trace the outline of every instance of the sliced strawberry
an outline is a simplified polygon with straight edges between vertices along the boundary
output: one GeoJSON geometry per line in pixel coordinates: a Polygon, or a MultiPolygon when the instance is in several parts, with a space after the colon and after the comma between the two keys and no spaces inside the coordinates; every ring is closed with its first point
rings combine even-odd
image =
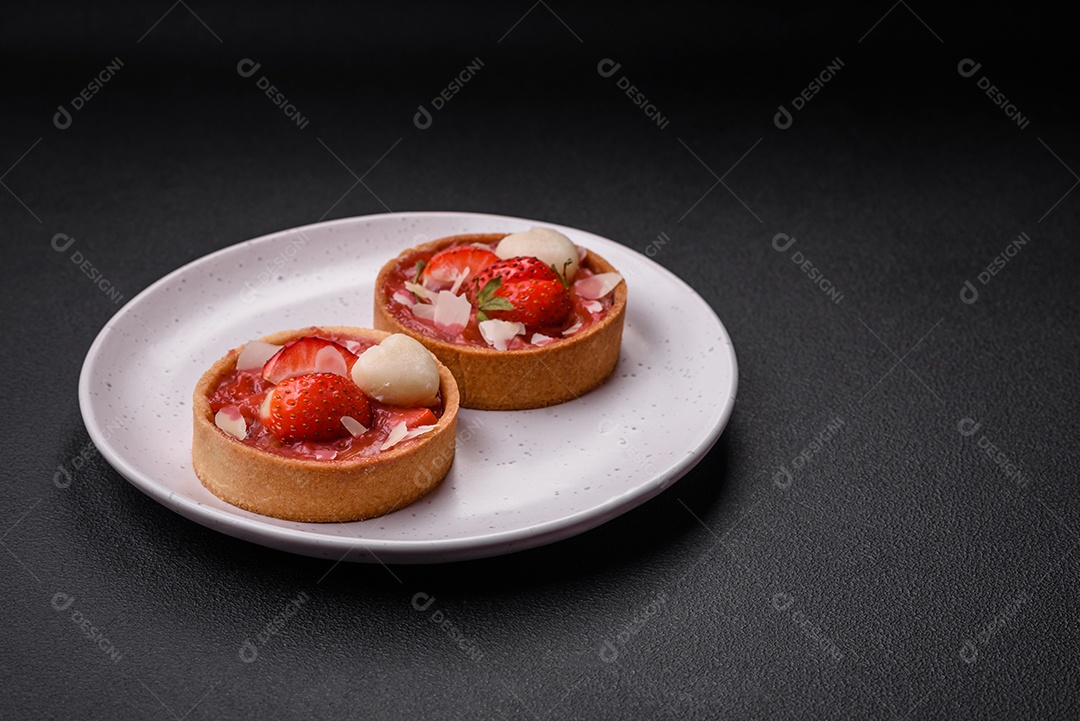
{"type": "Polygon", "coordinates": [[[467,296],[483,317],[522,323],[531,331],[561,325],[566,319],[572,308],[572,300],[568,289],[560,277],[552,268],[535,257],[516,257],[490,265],[477,275],[467,290],[467,296]]]}
{"type": "Polygon", "coordinates": [[[419,407],[401,407],[379,404],[374,407],[379,419],[379,425],[384,427],[391,428],[403,421],[408,429],[412,429],[421,426],[438,424],[438,419],[429,408],[419,407]]]}
{"type": "Polygon", "coordinates": [[[420,283],[434,289],[443,289],[456,285],[460,288],[483,269],[500,260],[494,252],[474,245],[461,245],[445,249],[434,255],[424,267],[420,275],[420,283]]]}
{"type": "Polygon", "coordinates": [[[351,433],[340,420],[347,415],[368,428],[372,422],[372,411],[367,397],[351,380],[332,373],[312,373],[286,379],[268,393],[260,408],[260,419],[269,432],[287,444],[300,441],[328,441],[347,436],[351,433]]]}
{"type": "Polygon", "coordinates": [[[329,372],[347,376],[358,356],[343,346],[327,339],[315,337],[303,337],[286,345],[268,360],[263,367],[262,374],[264,379],[276,384],[293,377],[313,373],[329,372]],[[334,355],[335,351],[340,354],[341,364],[334,355]],[[330,349],[320,354],[325,349],[330,349]]]}
{"type": "Polygon", "coordinates": [[[211,410],[215,413],[223,407],[233,404],[238,399],[257,396],[263,393],[270,385],[266,380],[252,372],[242,372],[237,374],[232,382],[219,387],[210,398],[211,410]]]}

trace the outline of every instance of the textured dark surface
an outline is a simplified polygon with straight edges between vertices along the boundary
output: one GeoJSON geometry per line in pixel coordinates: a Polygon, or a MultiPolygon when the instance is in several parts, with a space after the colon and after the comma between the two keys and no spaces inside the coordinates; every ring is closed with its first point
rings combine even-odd
{"type": "Polygon", "coordinates": [[[551,4],[368,11],[347,6],[207,8],[166,3],[134,12],[5,10],[0,39],[5,68],[0,152],[5,476],[0,530],[6,641],[0,645],[0,716],[54,718],[394,717],[531,718],[1078,717],[1080,493],[1076,490],[1076,227],[1080,160],[1070,76],[1061,70],[1065,22],[1029,6],[1009,14],[945,18],[910,4],[787,16],[762,10],[732,17],[670,7],[605,14],[551,4]],[[694,471],[655,500],[581,537],[513,556],[444,566],[342,566],[272,551],[218,534],[177,516],[132,488],[91,448],[75,395],[82,356],[117,306],[69,261],[77,250],[127,299],[167,272],[206,253],[277,229],[389,209],[500,212],[581,227],[646,252],[698,290],[728,327],[740,359],[740,390],[733,417],[719,444],[694,471]],[[781,132],[772,116],[837,57],[844,66],[781,132]],[[124,66],[60,131],[52,116],[115,57],[124,66]],[[475,57],[483,67],[421,131],[412,118],[475,57]],[[255,86],[265,74],[310,121],[299,129],[255,86]],[[1020,129],[976,85],[985,74],[1031,121],[1020,129]],[[670,122],[660,129],[617,88],[625,75],[670,122]],[[1030,239],[985,286],[976,277],[1023,232],[1030,239]],[[798,251],[843,295],[836,303],[791,261],[798,251]],[[438,610],[484,655],[471,660],[436,622],[438,610]],[[80,617],[105,634],[117,660],[79,630],[80,617]],[[243,57],[262,63],[257,77],[237,75],[243,57]],[[964,57],[984,63],[970,79],[956,71],[964,57]],[[49,246],[57,232],[77,239],[63,254],[49,246]],[[610,79],[596,72],[605,57],[623,63],[610,79]],[[961,302],[965,279],[980,291],[976,303],[961,302]],[[421,591],[437,599],[422,612],[411,601],[421,591]]]}

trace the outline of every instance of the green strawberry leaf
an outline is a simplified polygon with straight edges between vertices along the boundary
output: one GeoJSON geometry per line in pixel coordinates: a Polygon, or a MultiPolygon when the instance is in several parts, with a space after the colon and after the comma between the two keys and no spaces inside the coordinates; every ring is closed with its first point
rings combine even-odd
{"type": "Polygon", "coordinates": [[[561,272],[554,264],[550,264],[549,268],[553,271],[560,281],[564,288],[569,289],[570,286],[566,276],[566,269],[573,261],[572,259],[568,259],[563,264],[561,272]]]}
{"type": "Polygon", "coordinates": [[[514,306],[506,298],[495,295],[496,291],[502,286],[502,277],[496,277],[489,280],[476,296],[476,303],[479,312],[477,318],[486,321],[487,317],[482,311],[498,311],[513,310],[514,306]]]}
{"type": "Polygon", "coordinates": [[[505,298],[496,295],[483,304],[481,310],[496,311],[513,310],[515,307],[510,301],[505,298]]]}
{"type": "Polygon", "coordinates": [[[495,292],[502,284],[502,277],[496,277],[489,280],[479,292],[476,297],[477,306],[483,306],[484,303],[492,297],[495,292]]]}
{"type": "MultiPolygon", "coordinates": [[[[418,260],[415,267],[415,274],[412,282],[419,285],[420,283],[420,276],[426,264],[424,260],[418,260]]],[[[422,302],[423,299],[416,293],[412,291],[412,294],[416,302],[422,302]]]]}

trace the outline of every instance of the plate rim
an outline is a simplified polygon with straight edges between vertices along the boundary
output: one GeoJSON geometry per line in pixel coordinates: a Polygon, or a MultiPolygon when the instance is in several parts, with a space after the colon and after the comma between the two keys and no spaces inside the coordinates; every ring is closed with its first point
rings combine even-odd
{"type": "Polygon", "coordinates": [[[103,456],[124,479],[168,509],[196,523],[246,541],[300,555],[326,556],[306,552],[311,546],[344,552],[343,560],[367,562],[367,558],[355,558],[352,551],[361,550],[381,564],[377,551],[392,556],[391,564],[450,562],[502,555],[563,540],[596,527],[643,504],[671,486],[698,464],[717,442],[731,419],[739,385],[738,361],[733,342],[722,320],[696,290],[667,268],[627,246],[590,231],[538,219],[465,211],[403,211],[343,217],[284,229],[234,243],[191,260],[154,281],[115,312],[96,335],[83,360],[78,385],[80,412],[89,437],[103,456]],[[710,312],[720,328],[723,349],[732,368],[730,390],[716,423],[700,443],[688,450],[676,464],[652,477],[646,483],[610,497],[596,505],[539,524],[515,529],[440,540],[391,540],[312,535],[310,531],[271,524],[211,506],[172,491],[134,467],[114,449],[91,416],[91,369],[114,324],[137,307],[143,298],[192,267],[247,246],[292,233],[382,219],[399,219],[415,217],[482,218],[494,220],[534,223],[595,236],[641,256],[710,312]]]}

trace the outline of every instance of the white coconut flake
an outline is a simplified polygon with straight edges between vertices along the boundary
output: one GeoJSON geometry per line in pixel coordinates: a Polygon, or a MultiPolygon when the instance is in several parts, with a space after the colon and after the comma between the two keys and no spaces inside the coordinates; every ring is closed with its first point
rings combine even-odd
{"type": "Polygon", "coordinates": [[[257,340],[252,340],[245,345],[237,357],[236,371],[249,371],[263,368],[265,364],[282,346],[272,344],[257,340]]]}
{"type": "Polygon", "coordinates": [[[603,304],[598,301],[594,300],[582,302],[582,307],[594,314],[599,314],[603,309],[603,304]]]}
{"type": "Polygon", "coordinates": [[[425,281],[429,280],[434,281],[437,283],[443,283],[452,282],[456,274],[452,269],[440,266],[429,270],[424,274],[425,281]]]}
{"type": "Polygon", "coordinates": [[[422,285],[407,281],[403,285],[418,297],[429,302],[434,300],[434,293],[422,285]]]}
{"type": "Polygon", "coordinates": [[[319,448],[314,450],[315,459],[321,461],[332,461],[337,457],[338,453],[335,449],[319,448]]]}
{"type": "Polygon", "coordinates": [[[451,294],[457,295],[461,287],[465,280],[469,275],[471,271],[470,267],[466,267],[453,279],[453,284],[450,290],[451,294]]]}
{"type": "Polygon", "coordinates": [[[267,393],[260,405],[260,411],[259,409],[260,418],[265,426],[268,423],[271,415],[270,411],[272,404],[272,400],[276,387],[270,389],[267,393]]]}
{"type": "Polygon", "coordinates": [[[518,335],[527,332],[524,324],[520,322],[514,322],[496,319],[488,319],[478,324],[481,334],[486,342],[497,350],[507,350],[509,342],[518,335]]]}
{"type": "Polygon", "coordinates": [[[247,428],[245,420],[239,410],[236,406],[227,406],[220,409],[215,415],[215,425],[226,433],[238,439],[243,440],[247,434],[247,428]]]}
{"type": "Polygon", "coordinates": [[[581,329],[582,325],[581,319],[577,321],[577,322],[568,328],[563,331],[562,334],[565,337],[572,335],[581,329]]]}
{"type": "Polygon", "coordinates": [[[340,351],[332,346],[325,346],[318,351],[315,358],[314,367],[314,372],[321,373],[330,373],[341,376],[348,377],[348,370],[346,362],[340,351]]]}
{"type": "Polygon", "coordinates": [[[349,416],[343,416],[341,419],[341,423],[354,438],[366,432],[369,429],[355,419],[349,416]]]}
{"type": "Polygon", "coordinates": [[[406,434],[405,439],[411,439],[427,433],[435,429],[438,425],[423,425],[409,430],[406,434]]]}
{"type": "Polygon", "coordinates": [[[539,347],[545,346],[555,341],[556,339],[540,333],[534,333],[530,339],[530,344],[539,347]]]}
{"type": "Polygon", "coordinates": [[[622,276],[616,272],[596,274],[578,281],[574,285],[574,290],[579,296],[588,300],[596,300],[605,296],[615,289],[622,280],[622,276]]]}
{"type": "Polygon", "coordinates": [[[435,307],[430,303],[418,303],[412,307],[412,314],[414,315],[422,320],[435,320],[435,307]]]}
{"type": "Polygon", "coordinates": [[[439,292],[434,304],[433,320],[437,328],[450,335],[456,335],[462,331],[469,321],[472,307],[468,299],[463,296],[458,296],[446,290],[439,292]]]}
{"type": "Polygon", "coordinates": [[[585,247],[577,246],[579,257],[579,264],[583,264],[588,255],[588,251],[585,247]]]}
{"type": "Polygon", "coordinates": [[[401,421],[392,428],[386,440],[380,448],[381,452],[387,450],[405,439],[408,434],[408,430],[404,421],[401,421]]]}
{"type": "Polygon", "coordinates": [[[413,296],[402,291],[396,291],[391,298],[400,304],[411,308],[416,302],[413,296]]]}
{"type": "Polygon", "coordinates": [[[354,354],[358,355],[364,350],[363,344],[356,340],[347,339],[338,342],[348,350],[354,354]]]}

